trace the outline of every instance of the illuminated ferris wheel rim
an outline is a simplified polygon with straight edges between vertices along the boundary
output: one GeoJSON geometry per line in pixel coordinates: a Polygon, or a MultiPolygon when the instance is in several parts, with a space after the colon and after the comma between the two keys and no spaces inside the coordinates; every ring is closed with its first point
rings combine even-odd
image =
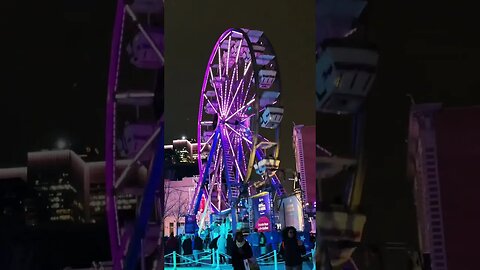
{"type": "MultiPolygon", "coordinates": [[[[257,139],[259,135],[262,140],[260,147],[271,144],[279,146],[278,138],[276,138],[276,142],[272,142],[259,134],[258,118],[260,113],[266,108],[259,103],[263,90],[259,88],[259,73],[261,73],[261,67],[257,62],[257,58],[256,51],[254,46],[258,46],[258,42],[268,48],[272,54],[272,58],[267,61],[274,65],[275,69],[277,86],[275,90],[278,94],[271,106],[280,103],[280,94],[281,86],[277,60],[276,55],[269,40],[262,31],[237,28],[231,28],[224,31],[217,41],[210,56],[207,69],[204,76],[200,101],[199,110],[197,136],[197,141],[202,143],[202,124],[208,121],[202,121],[204,113],[203,108],[205,101],[210,102],[206,94],[206,90],[209,84],[209,76],[212,80],[212,66],[215,62],[215,59],[218,55],[218,67],[221,73],[221,58],[220,54],[222,50],[222,43],[236,35],[235,39],[241,41],[236,54],[236,59],[235,64],[238,62],[241,48],[245,46],[248,48],[247,54],[250,56],[249,66],[245,69],[251,69],[252,73],[251,81],[253,81],[253,86],[249,85],[247,91],[254,87],[254,93],[251,99],[245,102],[242,107],[232,113],[230,110],[233,102],[216,111],[218,117],[216,130],[218,126],[228,127],[236,136],[243,136],[239,132],[235,132],[232,127],[232,121],[239,123],[241,127],[246,128],[246,142],[257,149],[257,139]],[[241,110],[249,107],[256,112],[250,115],[241,114],[241,110]],[[246,127],[251,123],[246,121],[255,116],[253,128],[246,127]],[[248,32],[255,32],[260,35],[254,36],[252,40],[248,32]],[[241,43],[245,40],[245,44],[241,43]]],[[[205,142],[197,145],[199,154],[210,144],[214,134],[205,142]]],[[[250,159],[261,158],[252,148],[252,150],[250,159]]],[[[198,159],[199,173],[203,173],[203,167],[202,160],[198,159]]],[[[228,75],[229,64],[228,59],[224,69],[228,75]]],[[[230,42],[227,50],[230,57],[230,42]]],[[[239,89],[236,89],[233,99],[234,99],[239,89]]],[[[278,155],[278,150],[274,154],[276,159],[278,155]]],[[[217,89],[214,88],[218,100],[217,89]]],[[[242,85],[238,83],[238,88],[242,85]]],[[[246,176],[250,176],[249,171],[246,176]]],[[[253,163],[248,166],[252,167],[253,163]]]]}
{"type": "MultiPolygon", "coordinates": [[[[283,109],[278,107],[281,86],[276,57],[270,42],[263,31],[234,28],[230,28],[223,33],[217,41],[210,56],[205,74],[200,97],[197,133],[197,148],[198,154],[201,158],[204,148],[210,150],[208,161],[204,165],[202,158],[197,159],[202,180],[199,185],[206,195],[212,194],[204,185],[207,181],[210,188],[215,184],[222,189],[222,176],[224,172],[229,196],[221,192],[222,198],[229,205],[233,193],[238,198],[239,192],[239,184],[248,182],[255,160],[260,161],[266,157],[266,149],[271,148],[276,150],[271,156],[276,159],[278,155],[280,122],[283,115],[283,109]],[[276,134],[268,138],[260,133],[260,121],[262,127],[274,130],[276,134]],[[275,121],[270,122],[270,117],[259,119],[261,112],[271,114],[281,114],[275,121]],[[214,119],[207,121],[208,116],[214,119]],[[208,137],[203,131],[208,131],[208,137]],[[213,166],[210,166],[213,159],[213,166]]],[[[191,209],[195,212],[197,208],[192,205],[191,209]]],[[[196,191],[197,198],[202,195],[196,191]]]]}

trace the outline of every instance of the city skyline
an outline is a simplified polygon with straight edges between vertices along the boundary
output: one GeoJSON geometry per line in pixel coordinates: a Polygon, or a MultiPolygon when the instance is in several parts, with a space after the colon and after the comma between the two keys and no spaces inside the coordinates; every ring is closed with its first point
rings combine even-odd
{"type": "MultiPolygon", "coordinates": [[[[105,161],[93,160],[86,155],[80,155],[70,150],[53,150],[49,151],[29,152],[26,167],[8,168],[0,168],[0,181],[12,179],[21,179],[26,184],[26,188],[31,188],[35,191],[29,195],[28,200],[34,200],[29,209],[26,213],[33,215],[30,219],[25,219],[25,224],[30,226],[48,223],[54,221],[70,221],[76,223],[93,223],[105,220],[105,161]]],[[[136,199],[128,194],[121,193],[118,198],[122,202],[118,207],[126,212],[136,209],[130,205],[136,205],[136,199]],[[131,202],[132,197],[135,202],[131,202]]],[[[144,168],[140,167],[127,180],[130,184],[145,181],[146,176],[144,168]]],[[[129,160],[118,160],[117,167],[120,172],[128,165],[129,160]]]]}

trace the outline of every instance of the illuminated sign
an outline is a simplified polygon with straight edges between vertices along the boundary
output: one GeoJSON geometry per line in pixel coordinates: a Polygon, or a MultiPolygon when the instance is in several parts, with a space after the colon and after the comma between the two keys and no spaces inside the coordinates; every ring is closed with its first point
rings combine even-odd
{"type": "Polygon", "coordinates": [[[187,215],[185,219],[185,233],[190,234],[194,234],[197,229],[197,223],[196,216],[194,215],[187,215]]]}
{"type": "Polygon", "coordinates": [[[272,225],[271,227],[270,214],[270,194],[267,193],[266,195],[256,198],[253,199],[253,203],[254,215],[256,221],[255,226],[258,230],[260,232],[266,232],[271,231],[272,225]]]}
{"type": "Polygon", "coordinates": [[[261,216],[257,221],[255,228],[257,228],[258,232],[266,232],[270,231],[271,225],[270,219],[268,217],[264,216],[261,216]]]}

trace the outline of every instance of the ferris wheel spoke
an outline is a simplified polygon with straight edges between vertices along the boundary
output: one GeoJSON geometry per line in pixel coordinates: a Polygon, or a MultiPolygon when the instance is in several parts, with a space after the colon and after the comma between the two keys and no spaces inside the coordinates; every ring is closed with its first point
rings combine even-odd
{"type": "Polygon", "coordinates": [[[249,119],[256,114],[252,114],[250,115],[249,115],[241,120],[240,123],[242,123],[249,119]]]}
{"type": "MultiPolygon", "coordinates": [[[[270,142],[271,141],[262,135],[260,134],[257,135],[261,138],[259,139],[261,139],[266,142],[270,142]]],[[[246,129],[248,129],[246,126],[240,123],[240,126],[246,129]]]]}
{"type": "Polygon", "coordinates": [[[226,73],[228,76],[229,66],[230,53],[231,39],[231,35],[229,35],[228,44],[226,64],[226,73]]]}
{"type": "Polygon", "coordinates": [[[244,74],[242,75],[246,75],[248,71],[251,66],[252,61],[250,61],[247,65],[244,70],[244,74]]]}
{"type": "MultiPolygon", "coordinates": [[[[242,123],[249,119],[256,114],[252,114],[250,115],[249,115],[240,121],[240,123],[242,123]]],[[[260,109],[259,112],[260,113],[261,113],[267,108],[265,107],[264,107],[260,109]]],[[[276,102],[276,101],[272,103],[272,105],[277,103],[276,102]]]]}
{"type": "Polygon", "coordinates": [[[239,43],[237,51],[236,56],[235,62],[238,63],[239,57],[241,50],[243,41],[243,37],[241,40],[240,38],[240,43],[239,43]]]}
{"type": "MultiPolygon", "coordinates": [[[[232,96],[232,88],[234,81],[235,80],[230,80],[230,85],[228,91],[229,92],[225,95],[227,96],[226,101],[224,105],[225,105],[226,112],[228,112],[229,111],[228,104],[230,104],[232,98],[233,101],[234,99],[232,96]]],[[[228,83],[227,84],[228,86],[228,83]]]]}
{"type": "MultiPolygon", "coordinates": [[[[209,70],[210,76],[214,90],[217,101],[218,105],[219,103],[219,108],[222,101],[219,97],[221,97],[221,93],[219,93],[219,91],[216,86],[215,81],[213,74],[212,68],[210,66],[209,70]]],[[[222,111],[220,107],[219,109],[221,111],[222,111]]],[[[217,113],[219,116],[221,115],[217,113]]]]}
{"type": "Polygon", "coordinates": [[[228,72],[224,75],[222,72],[222,61],[221,57],[222,53],[222,49],[220,45],[218,48],[218,76],[220,83],[220,94],[222,98],[221,104],[219,101],[219,103],[221,107],[220,111],[224,114],[226,113],[225,109],[225,105],[227,96],[228,82],[226,79],[228,76],[228,72]]]}
{"type": "MultiPolygon", "coordinates": [[[[233,85],[234,82],[238,82],[239,80],[238,76],[239,72],[239,64],[238,59],[239,61],[239,56],[241,49],[241,45],[243,40],[244,39],[240,40],[240,44],[237,50],[237,54],[236,54],[234,66],[232,74],[233,75],[228,78],[232,78],[230,80],[230,89],[229,94],[233,93],[232,92],[231,89],[233,85]]],[[[237,85],[237,91],[236,89],[235,94],[231,101],[227,102],[228,107],[227,112],[229,111],[234,101],[239,89],[237,85]]],[[[239,86],[242,85],[243,80],[243,76],[242,79],[240,81],[239,86]]],[[[230,45],[229,48],[230,50],[230,45]]]]}
{"type": "Polygon", "coordinates": [[[222,75],[221,57],[221,47],[218,47],[218,68],[219,72],[218,73],[219,79],[221,79],[222,75]]]}
{"type": "Polygon", "coordinates": [[[243,78],[242,78],[238,86],[237,87],[237,88],[232,99],[229,103],[229,105],[227,109],[227,112],[230,111],[230,110],[232,106],[235,101],[235,97],[236,98],[240,88],[243,84],[244,82],[243,78]]]}
{"type": "Polygon", "coordinates": [[[228,143],[230,148],[230,150],[234,159],[234,162],[238,172],[238,173],[243,183],[244,179],[242,174],[243,174],[238,164],[238,162],[230,139],[230,135],[229,137],[228,134],[225,134],[227,138],[228,143]]]}
{"type": "Polygon", "coordinates": [[[245,104],[246,100],[247,100],[249,91],[251,87],[251,85],[254,79],[254,73],[252,73],[247,87],[246,88],[244,84],[244,87],[242,89],[242,94],[244,94],[240,96],[243,98],[239,99],[239,102],[238,107],[239,107],[243,104],[245,104]]]}
{"type": "MultiPolygon", "coordinates": [[[[238,157],[234,160],[237,160],[236,164],[239,169],[240,172],[241,170],[245,176],[247,171],[245,155],[243,152],[243,149],[245,149],[243,143],[247,144],[246,150],[252,147],[249,147],[248,143],[252,144],[248,139],[243,136],[231,127],[230,126],[231,131],[229,135],[232,136],[232,133],[234,133],[238,135],[239,136],[234,136],[236,143],[239,147],[239,154],[240,152],[242,153],[236,156],[238,157]],[[237,163],[241,161],[236,159],[239,157],[241,157],[243,161],[243,167],[244,168],[240,168],[240,164],[239,163],[237,163]]],[[[241,179],[244,180],[244,178],[241,179]]]]}
{"type": "Polygon", "coordinates": [[[204,97],[210,105],[216,114],[220,114],[219,113],[213,104],[209,99],[205,93],[204,96],[204,97]]]}
{"type": "Polygon", "coordinates": [[[230,120],[232,118],[240,112],[242,112],[251,104],[255,101],[255,100],[254,96],[249,102],[240,108],[239,109],[229,116],[224,120],[226,121],[230,120]]]}
{"type": "Polygon", "coordinates": [[[228,95],[228,99],[225,105],[226,105],[227,111],[226,109],[227,113],[230,109],[231,105],[230,105],[235,99],[236,93],[235,93],[232,98],[232,88],[234,83],[239,81],[235,79],[234,78],[236,73],[238,73],[238,66],[236,65],[234,65],[231,76],[229,76],[230,80],[230,88],[228,95]]]}
{"type": "Polygon", "coordinates": [[[220,108],[221,115],[218,116],[223,117],[225,116],[225,93],[226,91],[223,85],[224,84],[223,81],[220,85],[220,95],[222,98],[222,102],[217,105],[221,107],[220,108]]]}
{"type": "Polygon", "coordinates": [[[229,89],[228,84],[229,80],[226,80],[226,78],[224,83],[222,83],[222,91],[223,97],[222,108],[222,112],[223,112],[225,116],[227,112],[228,114],[228,111],[226,111],[226,105],[228,101],[228,94],[229,96],[228,87],[229,89]]]}
{"type": "MultiPolygon", "coordinates": [[[[242,38],[239,43],[237,52],[235,62],[238,67],[238,62],[241,51],[243,40],[243,38],[242,38]]],[[[237,72],[235,77],[238,82],[238,77],[239,73],[237,68],[237,72]]]]}
{"type": "Polygon", "coordinates": [[[241,138],[247,142],[251,144],[252,144],[252,141],[249,140],[243,135],[239,132],[233,128],[233,127],[228,124],[225,125],[230,129],[230,130],[236,134],[241,138]]]}
{"type": "Polygon", "coordinates": [[[202,152],[209,143],[213,138],[215,134],[214,132],[207,140],[201,148],[200,152],[202,152]]]}

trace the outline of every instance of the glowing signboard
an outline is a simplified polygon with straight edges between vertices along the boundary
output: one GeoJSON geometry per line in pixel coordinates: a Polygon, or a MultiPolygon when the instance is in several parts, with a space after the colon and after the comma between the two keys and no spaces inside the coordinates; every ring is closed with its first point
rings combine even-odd
{"type": "Polygon", "coordinates": [[[256,221],[255,226],[255,228],[257,228],[259,232],[266,232],[271,231],[272,225],[271,227],[270,214],[270,195],[267,193],[266,195],[256,198],[253,199],[254,216],[256,221]]]}

